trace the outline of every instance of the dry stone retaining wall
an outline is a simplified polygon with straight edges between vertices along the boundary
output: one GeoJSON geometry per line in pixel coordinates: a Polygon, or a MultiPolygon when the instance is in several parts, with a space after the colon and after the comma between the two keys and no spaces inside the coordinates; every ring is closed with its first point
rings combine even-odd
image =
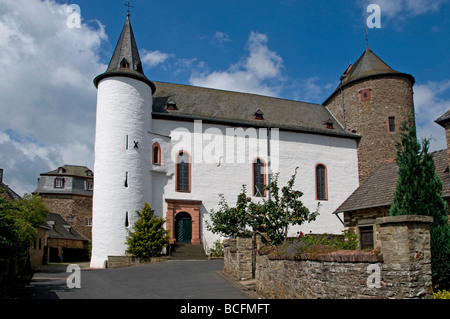
{"type": "MultiPolygon", "coordinates": [[[[409,298],[432,299],[430,238],[429,227],[432,221],[430,216],[407,216],[385,217],[376,219],[377,229],[377,242],[379,246],[375,250],[365,251],[360,250],[350,251],[339,251],[327,254],[302,254],[295,260],[275,258],[269,255],[257,254],[255,275],[256,289],[260,295],[273,299],[277,298],[338,299],[380,299],[393,298],[404,299],[409,298]]],[[[227,240],[224,245],[225,255],[225,262],[224,271],[240,280],[248,275],[248,269],[251,269],[252,250],[247,248],[251,243],[251,237],[227,240]],[[239,247],[244,247],[243,251],[239,251],[239,247]],[[244,258],[245,253],[251,256],[244,258]]]]}

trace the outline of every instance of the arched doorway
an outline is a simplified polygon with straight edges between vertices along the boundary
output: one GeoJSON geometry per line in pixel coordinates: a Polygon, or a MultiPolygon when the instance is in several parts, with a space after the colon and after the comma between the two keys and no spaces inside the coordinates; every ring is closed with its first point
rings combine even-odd
{"type": "Polygon", "coordinates": [[[166,227],[169,232],[170,240],[169,238],[170,244],[174,244],[177,240],[177,233],[176,224],[177,226],[176,216],[180,215],[181,218],[183,213],[187,213],[191,219],[191,244],[196,245],[201,244],[201,240],[200,229],[201,225],[200,214],[200,206],[202,205],[202,201],[193,200],[173,199],[165,199],[167,204],[166,221],[166,227]]]}
{"type": "Polygon", "coordinates": [[[192,218],[190,214],[186,212],[179,212],[175,217],[175,227],[176,241],[179,243],[191,243],[192,235],[192,218]]]}

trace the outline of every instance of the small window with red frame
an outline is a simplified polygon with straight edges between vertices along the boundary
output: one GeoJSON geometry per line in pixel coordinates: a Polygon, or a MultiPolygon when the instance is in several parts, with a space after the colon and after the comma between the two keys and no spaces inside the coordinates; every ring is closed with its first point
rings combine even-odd
{"type": "Polygon", "coordinates": [[[361,91],[360,92],[361,101],[366,101],[371,99],[371,89],[365,89],[361,91]]]}

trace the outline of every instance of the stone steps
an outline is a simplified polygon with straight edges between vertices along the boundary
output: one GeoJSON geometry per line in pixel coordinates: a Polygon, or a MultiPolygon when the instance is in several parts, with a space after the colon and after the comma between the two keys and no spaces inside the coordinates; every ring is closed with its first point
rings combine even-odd
{"type": "Polygon", "coordinates": [[[204,260],[208,259],[201,244],[197,244],[195,245],[186,243],[186,244],[182,243],[179,243],[172,245],[170,258],[174,260],[204,260]]]}

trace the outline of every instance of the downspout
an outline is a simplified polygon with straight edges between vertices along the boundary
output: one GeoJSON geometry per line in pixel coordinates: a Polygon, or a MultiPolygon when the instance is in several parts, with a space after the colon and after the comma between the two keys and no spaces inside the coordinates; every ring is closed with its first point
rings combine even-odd
{"type": "Polygon", "coordinates": [[[346,121],[345,114],[344,97],[343,92],[342,85],[339,85],[340,90],[341,94],[342,107],[343,115],[343,120],[344,130],[346,130],[346,121]]]}
{"type": "MultiPolygon", "coordinates": [[[[268,161],[268,175],[267,173],[268,179],[268,184],[272,183],[271,182],[271,154],[270,149],[271,151],[270,144],[271,132],[271,128],[269,127],[267,127],[267,143],[268,161]]],[[[271,193],[269,188],[268,193],[269,202],[271,199],[271,193]]]]}

